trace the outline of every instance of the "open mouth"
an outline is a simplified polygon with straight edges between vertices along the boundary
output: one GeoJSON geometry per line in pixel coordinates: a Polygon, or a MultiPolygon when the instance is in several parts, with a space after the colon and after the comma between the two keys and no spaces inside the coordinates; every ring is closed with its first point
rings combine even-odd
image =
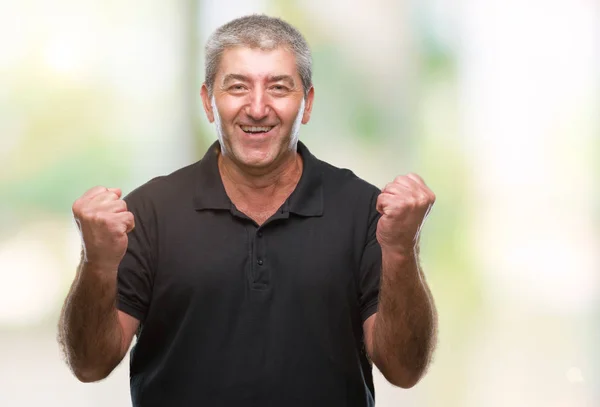
{"type": "Polygon", "coordinates": [[[273,126],[240,126],[240,127],[245,133],[250,134],[263,134],[267,133],[275,127],[273,126]]]}

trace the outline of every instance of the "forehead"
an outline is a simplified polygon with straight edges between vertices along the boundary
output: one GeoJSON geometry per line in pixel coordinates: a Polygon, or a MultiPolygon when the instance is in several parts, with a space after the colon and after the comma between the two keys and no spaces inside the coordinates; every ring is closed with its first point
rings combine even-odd
{"type": "Polygon", "coordinates": [[[232,74],[237,74],[257,79],[273,76],[284,75],[288,75],[299,79],[294,53],[286,48],[280,47],[269,50],[257,48],[241,47],[227,48],[222,54],[217,73],[217,80],[222,79],[225,75],[232,74]]]}

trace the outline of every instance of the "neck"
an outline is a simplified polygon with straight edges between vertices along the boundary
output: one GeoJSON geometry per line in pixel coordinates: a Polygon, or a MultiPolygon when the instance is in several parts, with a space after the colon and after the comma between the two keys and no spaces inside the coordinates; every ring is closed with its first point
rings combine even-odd
{"type": "Polygon", "coordinates": [[[219,170],[224,183],[227,189],[235,189],[235,195],[250,201],[267,201],[282,192],[288,192],[296,186],[302,173],[303,164],[300,155],[295,151],[290,151],[271,166],[267,168],[256,169],[243,167],[232,160],[226,155],[219,153],[218,160],[219,170]]]}

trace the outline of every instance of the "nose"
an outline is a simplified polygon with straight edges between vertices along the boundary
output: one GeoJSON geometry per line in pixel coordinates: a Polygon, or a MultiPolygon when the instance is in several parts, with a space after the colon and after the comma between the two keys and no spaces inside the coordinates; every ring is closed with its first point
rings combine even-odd
{"type": "Polygon", "coordinates": [[[268,116],[269,110],[268,102],[266,93],[261,89],[255,89],[249,94],[250,100],[246,108],[246,112],[249,117],[258,122],[268,116]]]}

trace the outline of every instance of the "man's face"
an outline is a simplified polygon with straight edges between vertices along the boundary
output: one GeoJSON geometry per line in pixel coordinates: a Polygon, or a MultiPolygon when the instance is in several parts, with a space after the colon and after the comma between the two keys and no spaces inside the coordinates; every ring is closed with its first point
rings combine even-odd
{"type": "Polygon", "coordinates": [[[293,53],[284,48],[265,50],[241,47],[227,49],[223,52],[214,83],[213,98],[209,96],[205,85],[202,89],[203,104],[210,122],[215,122],[222,148],[227,157],[244,166],[259,168],[270,166],[291,149],[295,149],[300,123],[304,124],[309,121],[314,91],[310,89],[305,101],[301,79],[297,71],[295,58],[293,53]]]}

